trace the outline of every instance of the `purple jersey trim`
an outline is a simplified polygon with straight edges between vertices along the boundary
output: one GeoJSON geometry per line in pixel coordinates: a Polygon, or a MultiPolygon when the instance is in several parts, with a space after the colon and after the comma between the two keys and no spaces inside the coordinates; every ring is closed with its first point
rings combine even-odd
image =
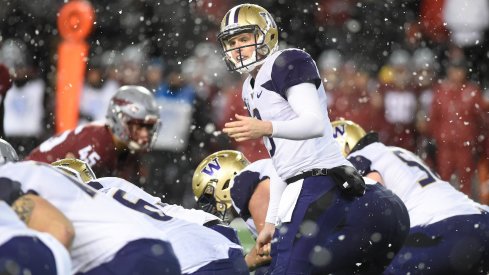
{"type": "Polygon", "coordinates": [[[237,175],[234,179],[234,183],[230,191],[231,193],[231,197],[235,205],[241,210],[240,215],[244,221],[251,217],[248,207],[249,202],[255,190],[258,185],[264,178],[260,178],[259,172],[245,171],[237,175]]]}
{"type": "Polygon", "coordinates": [[[5,177],[1,177],[0,180],[0,200],[5,201],[8,205],[12,205],[17,199],[23,195],[24,195],[23,191],[22,191],[20,182],[14,181],[10,179],[5,177]]]}
{"type": "Polygon", "coordinates": [[[366,176],[368,173],[372,172],[372,167],[371,169],[372,162],[364,156],[359,155],[357,156],[352,156],[347,158],[358,171],[362,176],[366,176]]]}
{"type": "Polygon", "coordinates": [[[313,83],[318,89],[321,84],[321,80],[315,63],[312,59],[310,55],[303,51],[297,49],[295,50],[285,50],[278,56],[274,62],[271,73],[271,80],[263,84],[262,87],[266,89],[277,93],[286,99],[286,95],[285,94],[288,88],[303,83],[313,83]]]}

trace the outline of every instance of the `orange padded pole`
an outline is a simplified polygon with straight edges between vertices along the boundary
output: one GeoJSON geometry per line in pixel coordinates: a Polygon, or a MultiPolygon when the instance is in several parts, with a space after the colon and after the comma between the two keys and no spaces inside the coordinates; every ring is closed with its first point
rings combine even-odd
{"type": "Polygon", "coordinates": [[[95,17],[94,11],[91,5],[88,1],[80,0],[72,0],[64,5],[61,9],[57,21],[58,29],[62,39],[58,49],[57,77],[56,90],[56,103],[55,114],[56,132],[59,133],[77,126],[78,121],[80,94],[83,83],[89,47],[85,40],[92,28],[95,17]]]}

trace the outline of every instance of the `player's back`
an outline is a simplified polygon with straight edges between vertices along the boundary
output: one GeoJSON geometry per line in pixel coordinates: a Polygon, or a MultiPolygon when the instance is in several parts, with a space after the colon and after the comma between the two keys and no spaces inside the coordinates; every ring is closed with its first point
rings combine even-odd
{"type": "MultiPolygon", "coordinates": [[[[43,263],[41,259],[53,260],[56,266],[56,273],[48,273],[54,270],[43,270],[43,274],[57,274],[61,275],[70,274],[71,270],[71,262],[68,252],[65,247],[49,234],[35,231],[28,228],[16,215],[13,211],[4,201],[0,201],[0,261],[5,261],[4,254],[8,258],[14,256],[19,250],[10,251],[12,248],[19,249],[28,249],[20,252],[25,255],[28,261],[33,259],[36,265],[40,263],[47,268],[49,267],[48,263],[43,263]],[[36,253],[43,252],[48,255],[36,255],[36,253]],[[52,253],[52,258],[50,258],[49,252],[52,253]]],[[[21,265],[22,259],[11,259],[9,260],[20,261],[15,264],[21,265]]],[[[1,275],[4,267],[3,265],[0,269],[1,275]]],[[[26,268],[33,268],[30,266],[22,266],[26,268]]],[[[34,272],[34,270],[29,271],[34,272]]]]}
{"type": "Polygon", "coordinates": [[[110,177],[106,177],[89,182],[89,185],[97,187],[99,191],[113,198],[127,207],[130,208],[150,222],[161,231],[170,237],[168,241],[172,244],[175,254],[179,260],[182,269],[182,273],[192,273],[210,262],[228,258],[228,253],[230,248],[241,249],[240,246],[232,242],[217,232],[201,225],[166,215],[159,207],[144,200],[151,197],[151,196],[135,186],[131,183],[120,178],[110,177]]]}
{"type": "Polygon", "coordinates": [[[481,210],[476,207],[476,204],[465,195],[454,188],[447,182],[443,181],[433,172],[415,155],[411,152],[398,147],[388,147],[381,143],[376,142],[366,146],[361,149],[350,154],[348,158],[361,172],[370,171],[378,171],[383,178],[385,186],[399,196],[406,206],[409,212],[411,221],[411,227],[433,223],[453,216],[471,214],[479,214],[481,210]]]}
{"type": "Polygon", "coordinates": [[[131,241],[139,239],[162,239],[166,238],[163,233],[158,233],[151,224],[105,196],[98,194],[96,190],[79,182],[75,179],[46,164],[32,161],[8,163],[0,167],[0,177],[11,181],[20,183],[23,192],[34,192],[48,201],[58,208],[73,224],[76,234],[70,251],[72,259],[74,273],[86,271],[111,259],[117,251],[131,241]]]}

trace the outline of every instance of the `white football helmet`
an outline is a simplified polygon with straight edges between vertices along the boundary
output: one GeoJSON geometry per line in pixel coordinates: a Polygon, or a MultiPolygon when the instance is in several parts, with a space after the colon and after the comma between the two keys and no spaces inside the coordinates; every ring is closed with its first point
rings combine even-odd
{"type": "Polygon", "coordinates": [[[118,139],[126,144],[132,150],[138,150],[149,149],[153,144],[156,138],[160,123],[160,116],[156,102],[151,92],[147,89],[141,86],[136,86],[131,85],[127,86],[122,86],[111,99],[109,105],[106,117],[107,119],[107,123],[112,132],[118,139]],[[131,134],[129,126],[129,123],[133,123],[147,125],[149,129],[150,142],[144,145],[139,144],[137,141],[131,139],[131,134]]]}

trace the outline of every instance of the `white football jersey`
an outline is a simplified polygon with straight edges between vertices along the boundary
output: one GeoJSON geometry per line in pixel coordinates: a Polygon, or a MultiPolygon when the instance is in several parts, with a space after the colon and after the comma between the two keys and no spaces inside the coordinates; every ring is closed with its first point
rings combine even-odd
{"type": "Polygon", "coordinates": [[[372,171],[377,171],[383,178],[385,186],[399,196],[406,206],[409,212],[410,217],[411,227],[430,224],[453,216],[475,214],[481,214],[480,210],[475,203],[464,194],[458,191],[447,182],[440,179],[437,174],[433,172],[413,153],[404,149],[397,147],[388,147],[383,144],[378,142],[374,142],[350,154],[348,158],[361,173],[365,174],[372,171]]]}
{"type": "Polygon", "coordinates": [[[201,210],[193,209],[187,209],[179,205],[167,204],[162,202],[160,198],[152,195],[146,192],[137,186],[133,184],[127,184],[127,182],[118,178],[108,177],[103,177],[96,180],[93,182],[103,182],[103,187],[99,187],[107,189],[111,187],[115,188],[119,188],[127,192],[127,193],[135,195],[145,201],[160,208],[167,215],[201,225],[203,225],[211,221],[220,220],[219,218],[213,215],[201,210]]]}
{"type": "Polygon", "coordinates": [[[178,259],[181,265],[182,273],[191,273],[208,264],[213,261],[228,258],[228,252],[229,248],[234,248],[243,249],[239,245],[235,244],[219,233],[206,227],[177,218],[169,216],[156,205],[144,200],[144,197],[151,196],[138,187],[136,191],[133,184],[123,179],[114,177],[104,177],[88,183],[92,186],[99,185],[97,190],[113,198],[123,204],[155,225],[160,230],[171,237],[168,240],[171,244],[178,259]]]}
{"type": "Polygon", "coordinates": [[[290,87],[303,83],[309,82],[315,84],[322,109],[326,113],[321,115],[326,120],[322,123],[326,126],[322,137],[304,140],[296,140],[268,137],[264,137],[264,142],[270,154],[277,172],[284,180],[301,172],[310,170],[314,168],[330,168],[342,165],[350,165],[341,154],[339,147],[333,138],[332,127],[327,114],[327,103],[326,94],[315,63],[307,53],[298,49],[285,49],[277,52],[266,58],[257,75],[252,87],[250,74],[243,84],[242,97],[251,116],[260,119],[272,121],[282,121],[296,119],[297,115],[287,101],[286,92],[290,87]]]}
{"type": "Polygon", "coordinates": [[[136,214],[88,186],[79,182],[75,179],[46,164],[32,161],[8,163],[0,167],[0,177],[19,182],[24,193],[32,192],[47,200],[60,210],[73,224],[75,231],[75,237],[70,251],[73,267],[73,273],[90,271],[89,270],[111,260],[119,250],[129,242],[139,239],[151,239],[166,240],[166,236],[157,230],[149,223],[136,214]]]}
{"type": "Polygon", "coordinates": [[[282,181],[275,170],[272,161],[269,159],[261,159],[250,164],[238,173],[233,179],[230,184],[231,188],[230,188],[232,203],[234,208],[241,217],[245,221],[248,228],[256,240],[257,235],[257,231],[255,223],[252,218],[248,208],[249,202],[256,188],[260,182],[268,178],[271,183],[275,181],[282,181]]]}
{"type": "Polygon", "coordinates": [[[4,201],[0,201],[0,249],[3,244],[15,237],[30,236],[38,239],[49,248],[54,256],[57,270],[57,274],[62,275],[71,274],[71,261],[67,250],[61,243],[49,234],[36,231],[30,229],[22,222],[11,208],[4,201]]]}

